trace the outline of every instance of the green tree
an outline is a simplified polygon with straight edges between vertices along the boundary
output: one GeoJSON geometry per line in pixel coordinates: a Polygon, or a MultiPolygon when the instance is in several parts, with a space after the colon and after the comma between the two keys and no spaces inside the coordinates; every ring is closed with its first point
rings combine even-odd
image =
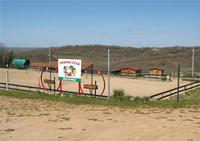
{"type": "Polygon", "coordinates": [[[5,47],[1,46],[0,47],[0,67],[5,67],[6,65],[6,61],[7,63],[6,59],[8,54],[8,51],[5,47]]]}
{"type": "Polygon", "coordinates": [[[10,51],[8,55],[7,60],[8,67],[11,67],[12,66],[12,62],[14,58],[14,52],[12,51],[10,51]]]}

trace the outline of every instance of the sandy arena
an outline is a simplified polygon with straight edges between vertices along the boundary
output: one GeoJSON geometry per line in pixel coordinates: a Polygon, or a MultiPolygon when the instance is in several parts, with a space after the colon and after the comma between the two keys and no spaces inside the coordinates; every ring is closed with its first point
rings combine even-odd
{"type": "MultiPolygon", "coordinates": [[[[125,91],[126,95],[135,96],[148,96],[164,91],[174,88],[177,86],[177,82],[175,79],[171,82],[152,79],[153,80],[147,79],[135,79],[119,77],[111,77],[111,92],[115,89],[122,89],[125,91]]],[[[39,77],[40,77],[40,73],[39,71],[29,70],[23,70],[9,69],[9,82],[11,83],[23,85],[33,86],[38,87],[39,77]]],[[[73,82],[67,82],[65,81],[63,85],[64,90],[73,91],[77,92],[78,90],[78,84],[73,82]]],[[[97,90],[97,94],[101,93],[103,85],[103,82],[100,76],[95,75],[93,79],[97,81],[97,84],[99,88],[99,90],[97,90]]],[[[82,77],[82,86],[83,88],[83,84],[90,84],[90,82],[91,78],[89,74],[84,74],[82,77]]],[[[0,69],[0,82],[4,82],[4,84],[6,80],[5,75],[6,77],[6,69],[0,69]]],[[[45,79],[49,79],[49,73],[45,72],[44,77],[45,79]]],[[[54,76],[57,81],[57,73],[52,73],[52,79],[54,76]]],[[[181,82],[181,86],[189,82],[181,82]]],[[[85,93],[89,93],[89,92],[86,88],[84,91],[85,93]]],[[[107,76],[105,76],[106,84],[107,86],[107,76]]],[[[106,95],[106,91],[105,89],[104,95],[106,95]]],[[[58,80],[57,83],[58,85],[58,80]]]]}
{"type": "Polygon", "coordinates": [[[140,108],[134,109],[126,109],[114,107],[95,106],[87,105],[71,105],[60,102],[54,102],[42,100],[20,99],[11,98],[3,96],[0,96],[0,102],[1,106],[0,115],[0,140],[3,141],[170,141],[198,141],[200,138],[200,108],[180,109],[164,109],[150,108],[144,109],[140,108]]]}

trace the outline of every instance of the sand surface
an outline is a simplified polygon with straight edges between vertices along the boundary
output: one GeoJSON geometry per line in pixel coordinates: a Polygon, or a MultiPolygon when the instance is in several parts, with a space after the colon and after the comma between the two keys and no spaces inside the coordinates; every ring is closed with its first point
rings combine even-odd
{"type": "MultiPolygon", "coordinates": [[[[126,95],[137,96],[148,96],[164,91],[174,88],[177,86],[177,82],[175,79],[171,82],[152,79],[138,79],[134,78],[114,77],[112,75],[111,80],[111,94],[114,89],[122,89],[125,91],[126,95]]],[[[9,69],[9,82],[11,83],[23,85],[33,86],[38,87],[39,83],[40,73],[39,71],[29,70],[23,70],[9,69]]],[[[73,91],[77,92],[78,90],[78,84],[73,82],[68,82],[64,81],[63,86],[64,90],[73,91]]],[[[96,81],[99,88],[97,91],[97,95],[101,93],[103,89],[103,79],[98,75],[94,75],[94,81],[96,81]]],[[[91,76],[88,74],[84,74],[82,77],[82,88],[84,84],[90,84],[91,80],[91,76]]],[[[5,84],[6,78],[5,79],[6,74],[6,69],[0,69],[0,82],[4,82],[5,84]]],[[[105,86],[106,84],[104,95],[107,95],[107,77],[106,75],[104,76],[105,80],[105,86]]],[[[53,73],[51,78],[55,77],[57,86],[59,82],[57,77],[57,73],[53,73]]],[[[45,72],[43,76],[44,79],[49,79],[49,73],[45,72]]],[[[185,84],[189,82],[187,82],[181,81],[180,85],[184,85],[185,84]]],[[[85,89],[83,89],[85,93],[89,93],[89,90],[85,89]]],[[[48,87],[47,85],[44,86],[48,87]]]]}
{"type": "Polygon", "coordinates": [[[160,109],[154,108],[144,109],[140,108],[134,109],[129,109],[113,107],[96,106],[86,105],[71,105],[60,102],[53,102],[42,100],[18,99],[0,96],[0,141],[199,141],[200,137],[200,107],[185,109],[186,108],[178,109],[160,109]]]}

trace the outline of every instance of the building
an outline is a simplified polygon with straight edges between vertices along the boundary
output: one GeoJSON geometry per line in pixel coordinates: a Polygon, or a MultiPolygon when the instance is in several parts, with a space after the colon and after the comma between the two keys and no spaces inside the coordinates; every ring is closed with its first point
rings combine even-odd
{"type": "Polygon", "coordinates": [[[49,65],[46,63],[31,63],[30,66],[31,69],[40,70],[46,70],[47,69],[49,65]]]}
{"type": "MultiPolygon", "coordinates": [[[[42,70],[47,70],[45,71],[49,70],[49,63],[31,63],[30,67],[31,69],[42,70]]],[[[82,64],[82,72],[91,72],[92,67],[93,69],[93,64],[82,64]]],[[[56,61],[54,61],[50,63],[51,66],[51,70],[56,71],[57,73],[58,69],[58,62],[56,61]]]]}
{"type": "Polygon", "coordinates": [[[85,63],[86,64],[82,64],[82,70],[80,71],[87,73],[91,73],[94,68],[94,65],[93,64],[89,64],[85,63]]]}
{"type": "Polygon", "coordinates": [[[155,68],[151,68],[149,71],[150,74],[152,75],[156,75],[160,76],[164,74],[164,70],[160,68],[154,67],[155,68]]]}
{"type": "Polygon", "coordinates": [[[14,67],[18,69],[27,69],[30,65],[30,60],[26,59],[15,59],[17,58],[13,59],[12,63],[12,67],[14,67]]]}
{"type": "Polygon", "coordinates": [[[111,74],[125,75],[133,75],[140,74],[141,73],[141,69],[136,67],[124,67],[110,71],[113,73],[111,74]]]}

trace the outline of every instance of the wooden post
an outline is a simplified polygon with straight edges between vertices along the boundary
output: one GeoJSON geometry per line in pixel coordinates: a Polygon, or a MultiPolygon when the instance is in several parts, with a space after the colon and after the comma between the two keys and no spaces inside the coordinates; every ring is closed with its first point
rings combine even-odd
{"type": "Polygon", "coordinates": [[[177,79],[178,77],[177,82],[177,102],[179,102],[179,91],[180,77],[180,65],[178,63],[177,75],[177,79]]]}
{"type": "Polygon", "coordinates": [[[194,77],[194,47],[192,50],[192,77],[194,77]]]}
{"type": "MultiPolygon", "coordinates": [[[[92,63],[91,74],[91,85],[93,85],[93,73],[94,65],[92,63]]],[[[93,89],[91,89],[91,93],[93,96],[93,89]]]]}
{"type": "MultiPolygon", "coordinates": [[[[97,81],[95,81],[95,88],[97,85],[97,81]]],[[[95,97],[96,95],[96,87],[95,89],[95,97]]]]}
{"type": "Polygon", "coordinates": [[[56,89],[56,85],[55,76],[53,82],[54,80],[54,93],[56,89]]]}
{"type": "Polygon", "coordinates": [[[6,74],[6,91],[8,91],[9,87],[9,71],[7,69],[6,74]]]}
{"type": "Polygon", "coordinates": [[[62,92],[62,80],[60,80],[60,95],[62,92]]]}

